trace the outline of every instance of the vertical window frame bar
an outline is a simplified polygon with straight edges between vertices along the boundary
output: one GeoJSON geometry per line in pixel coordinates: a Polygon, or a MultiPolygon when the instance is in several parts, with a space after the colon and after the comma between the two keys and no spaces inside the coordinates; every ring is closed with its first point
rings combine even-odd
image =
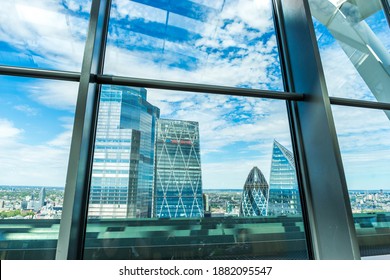
{"type": "Polygon", "coordinates": [[[304,200],[302,204],[308,220],[309,251],[314,259],[360,259],[360,255],[345,176],[328,94],[312,20],[309,5],[307,0],[274,0],[274,4],[279,37],[278,38],[281,51],[282,72],[285,79],[286,91],[292,92],[305,93],[305,99],[301,101],[287,101],[289,118],[295,153],[303,192],[302,196],[304,200]]]}
{"type": "Polygon", "coordinates": [[[388,23],[390,29],[390,4],[389,0],[381,0],[381,4],[386,18],[388,23]]]}
{"type": "Polygon", "coordinates": [[[67,260],[72,260],[83,259],[87,218],[89,194],[93,157],[94,143],[96,128],[100,90],[100,86],[93,77],[103,72],[104,57],[108,27],[109,17],[111,4],[111,0],[92,0],[90,18],[82,65],[76,108],[70,152],[65,188],[62,218],[61,217],[59,236],[57,244],[56,259],[67,260]]]}

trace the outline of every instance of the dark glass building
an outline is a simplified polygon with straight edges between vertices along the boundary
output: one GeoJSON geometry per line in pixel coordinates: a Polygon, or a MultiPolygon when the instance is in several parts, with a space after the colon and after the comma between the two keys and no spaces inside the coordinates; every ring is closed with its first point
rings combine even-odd
{"type": "Polygon", "coordinates": [[[199,127],[198,122],[178,120],[159,119],[157,123],[156,150],[156,172],[154,206],[154,216],[162,218],[167,217],[171,218],[176,217],[203,217],[204,213],[202,191],[202,181],[199,138],[199,127]]]}

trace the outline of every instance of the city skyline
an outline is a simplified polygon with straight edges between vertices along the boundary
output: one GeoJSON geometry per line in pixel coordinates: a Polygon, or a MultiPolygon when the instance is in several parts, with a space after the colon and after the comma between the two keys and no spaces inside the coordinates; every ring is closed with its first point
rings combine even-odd
{"type": "Polygon", "coordinates": [[[150,218],[203,217],[202,182],[200,151],[199,127],[198,122],[166,119],[160,119],[160,109],[147,101],[148,91],[144,88],[113,86],[103,86],[101,92],[94,153],[88,212],[89,218],[150,218]]]}
{"type": "MultiPolygon", "coordinates": [[[[60,219],[63,208],[64,189],[57,188],[35,187],[20,187],[20,188],[0,186],[0,218],[7,219],[60,219]],[[46,194],[44,200],[42,194],[44,189],[46,189],[46,194]]],[[[207,198],[209,209],[205,218],[209,217],[234,216],[240,216],[240,207],[243,194],[243,188],[234,190],[205,190],[204,194],[207,198]]],[[[351,207],[354,214],[361,213],[378,213],[390,211],[390,191],[349,191],[349,195],[351,203],[351,207]]],[[[298,195],[296,190],[286,190],[270,189],[269,194],[268,209],[267,216],[271,217],[282,216],[298,216],[302,215],[300,207],[296,208],[289,207],[290,196],[298,195]],[[275,201],[276,197],[280,201],[275,201]],[[280,202],[284,203],[281,206],[280,202]]],[[[177,218],[192,218],[190,217],[174,217],[177,218]]]]}
{"type": "MultiPolygon", "coordinates": [[[[185,1],[182,11],[166,11],[164,7],[143,5],[138,2],[114,1],[110,26],[105,73],[154,78],[158,77],[170,80],[199,82],[282,91],[283,89],[272,17],[271,6],[267,1],[233,1],[222,7],[222,1],[185,1]],[[125,27],[129,22],[136,23],[130,31],[125,27]],[[198,15],[190,14],[195,7],[200,7],[198,15]],[[127,20],[125,12],[129,10],[134,11],[127,20]],[[165,24],[168,34],[161,33],[165,24]]],[[[261,166],[266,178],[270,172],[272,142],[274,138],[292,151],[286,109],[283,101],[243,98],[148,89],[149,101],[164,111],[163,118],[193,120],[200,124],[200,131],[204,188],[240,188],[250,167],[261,166]],[[236,167],[235,172],[224,172],[236,167]]],[[[0,102],[6,105],[0,113],[0,176],[2,185],[25,185],[64,186],[70,145],[78,83],[58,82],[1,76],[0,81],[3,87],[0,97],[0,102]]],[[[0,4],[1,9],[11,11],[1,19],[0,42],[0,64],[72,71],[80,71],[82,54],[88,22],[90,1],[31,1],[21,1],[5,2],[0,4]]],[[[332,106],[333,113],[349,189],[390,189],[390,154],[390,123],[383,112],[370,110],[332,106]]],[[[315,21],[318,40],[330,95],[342,92],[348,98],[374,100],[372,95],[337,43],[322,25],[315,21]],[[350,80],[357,81],[351,86],[350,80]]],[[[390,38],[384,14],[378,13],[365,20],[386,47],[390,50],[390,38]]]]}

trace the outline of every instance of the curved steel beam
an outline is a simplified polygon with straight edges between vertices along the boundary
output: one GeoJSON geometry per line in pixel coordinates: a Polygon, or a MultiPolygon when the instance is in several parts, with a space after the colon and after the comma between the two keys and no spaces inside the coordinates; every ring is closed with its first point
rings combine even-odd
{"type": "MultiPolygon", "coordinates": [[[[382,9],[380,1],[347,0],[330,0],[326,1],[322,0],[309,0],[312,15],[326,27],[338,42],[375,97],[380,102],[390,102],[390,57],[389,53],[364,20],[371,15],[382,9]]],[[[390,119],[390,112],[385,112],[388,118],[390,119]]]]}

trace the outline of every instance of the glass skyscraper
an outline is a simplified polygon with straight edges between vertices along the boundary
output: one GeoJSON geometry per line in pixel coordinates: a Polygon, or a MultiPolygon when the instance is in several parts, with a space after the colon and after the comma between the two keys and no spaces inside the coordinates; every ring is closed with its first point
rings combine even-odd
{"type": "Polygon", "coordinates": [[[154,162],[155,127],[156,121],[159,116],[159,109],[146,101],[147,94],[145,89],[139,88],[112,86],[105,86],[102,88],[97,127],[92,176],[89,210],[89,217],[104,218],[120,218],[151,217],[153,208],[154,162]]]}
{"type": "Polygon", "coordinates": [[[244,185],[241,204],[240,209],[240,216],[266,216],[267,214],[268,203],[269,191],[269,187],[267,182],[264,176],[258,167],[253,167],[248,176],[244,185]]]}
{"type": "Polygon", "coordinates": [[[293,153],[283,146],[278,141],[274,140],[271,166],[270,183],[269,215],[300,214],[301,210],[298,188],[294,158],[293,153]]]}
{"type": "Polygon", "coordinates": [[[274,140],[271,166],[270,185],[270,189],[289,189],[289,190],[298,188],[294,158],[293,153],[283,146],[278,141],[274,140]]]}
{"type": "Polygon", "coordinates": [[[204,213],[202,191],[202,181],[199,138],[199,126],[197,122],[191,121],[159,119],[157,123],[156,150],[156,169],[155,192],[154,200],[155,210],[154,216],[162,218],[165,217],[173,218],[178,217],[203,217],[204,213]]]}

